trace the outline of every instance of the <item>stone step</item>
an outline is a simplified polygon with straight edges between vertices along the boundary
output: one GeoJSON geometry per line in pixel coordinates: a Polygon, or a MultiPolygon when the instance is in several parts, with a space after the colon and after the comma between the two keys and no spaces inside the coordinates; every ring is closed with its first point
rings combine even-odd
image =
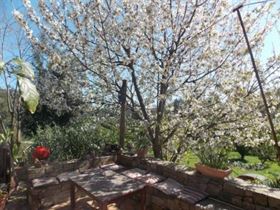
{"type": "MultiPolygon", "coordinates": [[[[112,203],[107,206],[108,210],[140,210],[140,204],[135,201],[131,199],[122,201],[121,204],[112,203]]],[[[85,198],[84,199],[80,199],[77,201],[75,210],[98,210],[99,208],[97,206],[96,202],[92,201],[91,199],[85,198]]],[[[71,210],[69,201],[63,203],[44,209],[45,210],[71,210]]]]}
{"type": "Polygon", "coordinates": [[[197,189],[190,188],[181,184],[178,182],[170,178],[169,178],[164,181],[150,185],[152,186],[158,190],[169,196],[174,196],[181,200],[186,201],[190,204],[195,204],[202,200],[206,199],[208,196],[208,194],[204,192],[196,190],[197,189]]]}
{"type": "Polygon", "coordinates": [[[228,203],[223,202],[212,198],[209,198],[202,201],[201,201],[197,204],[196,205],[196,209],[201,210],[233,210],[246,210],[232,205],[228,203]]]}

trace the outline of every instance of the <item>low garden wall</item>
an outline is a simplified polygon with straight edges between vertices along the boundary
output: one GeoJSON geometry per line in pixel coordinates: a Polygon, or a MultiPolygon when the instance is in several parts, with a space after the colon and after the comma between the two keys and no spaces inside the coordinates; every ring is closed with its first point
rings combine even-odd
{"type": "Polygon", "coordinates": [[[256,210],[280,210],[280,190],[266,187],[261,185],[254,185],[238,179],[227,179],[223,180],[210,178],[199,174],[194,171],[190,171],[181,166],[165,161],[160,161],[152,159],[141,159],[134,157],[119,155],[117,156],[112,156],[93,158],[83,161],[76,160],[45,165],[40,168],[30,167],[26,167],[16,168],[16,172],[20,180],[25,181],[29,183],[28,197],[30,205],[32,209],[48,209],[48,207],[69,200],[70,186],[64,177],[64,174],[68,174],[80,172],[84,170],[115,162],[129,168],[138,168],[150,171],[160,175],[164,177],[172,179],[185,186],[208,194],[210,198],[195,205],[192,205],[177,198],[165,194],[154,188],[148,188],[147,200],[152,210],[179,210],[216,209],[207,204],[212,203],[216,200],[226,202],[226,206],[234,205],[235,207],[224,209],[237,209],[256,210]],[[36,182],[38,178],[44,183],[36,182]]]}
{"type": "MultiPolygon", "coordinates": [[[[184,167],[165,161],[158,161],[151,159],[140,159],[136,157],[131,157],[120,155],[117,159],[117,163],[121,164],[128,167],[137,167],[146,170],[154,172],[163,176],[171,178],[186,186],[196,189],[198,189],[209,194],[212,198],[220,200],[234,205],[243,209],[250,210],[280,210],[280,189],[268,188],[267,186],[251,184],[247,182],[243,181],[239,179],[227,179],[223,180],[219,179],[215,179],[201,175],[193,171],[186,170],[184,167]]],[[[160,203],[166,203],[163,199],[161,202],[161,197],[157,197],[156,200],[160,203]]]]}
{"type": "MultiPolygon", "coordinates": [[[[70,184],[67,180],[67,176],[73,173],[79,173],[90,168],[94,168],[103,165],[113,163],[117,160],[115,156],[105,156],[103,157],[98,157],[90,158],[86,160],[75,160],[60,162],[54,162],[43,165],[41,167],[37,168],[33,166],[28,168],[28,166],[15,168],[16,175],[19,182],[24,182],[28,184],[28,201],[29,205],[32,210],[47,209],[51,206],[68,201],[70,196],[70,184]]],[[[83,196],[78,193],[77,196],[83,196]]]]}

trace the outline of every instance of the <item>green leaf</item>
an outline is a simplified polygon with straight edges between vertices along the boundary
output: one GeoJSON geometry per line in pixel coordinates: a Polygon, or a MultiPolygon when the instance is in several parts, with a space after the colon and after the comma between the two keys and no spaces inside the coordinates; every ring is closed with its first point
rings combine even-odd
{"type": "Polygon", "coordinates": [[[20,93],[26,107],[32,114],[36,111],[37,106],[39,102],[39,94],[37,90],[35,85],[27,78],[21,77],[19,76],[18,78],[20,93]]]}
{"type": "Polygon", "coordinates": [[[4,72],[4,68],[5,64],[3,61],[0,61],[0,74],[1,74],[3,70],[4,72]]]}
{"type": "Polygon", "coordinates": [[[16,72],[15,72],[18,76],[27,78],[33,80],[34,80],[34,72],[32,66],[27,62],[26,62],[19,58],[14,59],[13,61],[18,67],[16,72]]]}

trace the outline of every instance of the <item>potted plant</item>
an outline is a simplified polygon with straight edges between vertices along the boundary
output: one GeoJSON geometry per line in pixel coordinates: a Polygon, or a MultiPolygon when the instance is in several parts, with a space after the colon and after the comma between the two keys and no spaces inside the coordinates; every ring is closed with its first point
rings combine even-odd
{"type": "Polygon", "coordinates": [[[137,157],[143,158],[147,155],[148,151],[149,141],[145,134],[143,133],[139,133],[139,135],[137,139],[136,146],[136,151],[137,157]]]}
{"type": "Polygon", "coordinates": [[[223,178],[227,177],[231,173],[231,169],[228,166],[228,157],[226,151],[219,149],[204,148],[204,149],[199,151],[197,154],[201,162],[196,164],[196,171],[197,171],[206,176],[223,179],[223,178]]]}
{"type": "Polygon", "coordinates": [[[5,191],[0,189],[0,210],[4,210],[5,208],[8,197],[8,193],[5,191]]]}

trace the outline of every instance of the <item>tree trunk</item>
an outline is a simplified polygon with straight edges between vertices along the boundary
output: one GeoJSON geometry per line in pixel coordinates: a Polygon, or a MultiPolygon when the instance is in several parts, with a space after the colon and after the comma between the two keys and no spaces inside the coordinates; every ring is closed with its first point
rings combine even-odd
{"type": "Polygon", "coordinates": [[[160,141],[157,135],[154,140],[153,138],[152,146],[153,148],[154,157],[156,158],[163,159],[162,148],[161,144],[160,146],[160,141]]]}
{"type": "Polygon", "coordinates": [[[121,87],[119,101],[121,104],[121,110],[120,125],[120,129],[119,144],[120,148],[124,149],[125,137],[125,128],[126,130],[125,119],[126,101],[126,97],[127,81],[125,80],[123,80],[122,89],[121,87]]]}
{"type": "Polygon", "coordinates": [[[277,153],[276,158],[278,161],[279,164],[280,162],[280,148],[277,144],[276,149],[277,153]]]}

